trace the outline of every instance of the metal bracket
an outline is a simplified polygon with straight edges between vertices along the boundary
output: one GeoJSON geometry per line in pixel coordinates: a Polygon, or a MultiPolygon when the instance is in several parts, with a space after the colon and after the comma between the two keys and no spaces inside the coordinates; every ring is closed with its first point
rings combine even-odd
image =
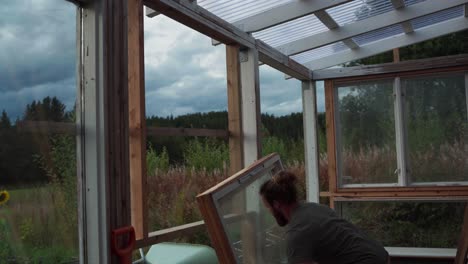
{"type": "Polygon", "coordinates": [[[243,50],[241,49],[239,53],[239,61],[242,62],[247,62],[248,60],[248,50],[243,50]]]}

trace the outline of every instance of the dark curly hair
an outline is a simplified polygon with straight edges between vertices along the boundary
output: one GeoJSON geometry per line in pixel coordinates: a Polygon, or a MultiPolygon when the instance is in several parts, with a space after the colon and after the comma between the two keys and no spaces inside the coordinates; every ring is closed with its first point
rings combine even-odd
{"type": "Polygon", "coordinates": [[[275,201],[276,201],[288,204],[292,204],[298,201],[297,194],[298,192],[296,186],[297,181],[297,177],[293,173],[286,171],[281,171],[270,179],[262,184],[259,192],[261,196],[263,196],[270,205],[275,201]]]}

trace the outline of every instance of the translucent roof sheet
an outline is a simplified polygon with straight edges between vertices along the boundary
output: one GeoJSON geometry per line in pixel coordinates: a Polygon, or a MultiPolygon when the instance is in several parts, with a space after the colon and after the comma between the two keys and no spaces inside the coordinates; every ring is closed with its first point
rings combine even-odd
{"type": "Polygon", "coordinates": [[[357,36],[352,39],[359,45],[363,45],[380,40],[396,35],[404,33],[404,32],[400,24],[396,24],[396,25],[391,26],[376,30],[357,36]]]}
{"type": "MultiPolygon", "coordinates": [[[[290,21],[252,33],[252,36],[263,41],[274,48],[321,33],[329,31],[328,27],[324,24],[312,13],[299,18],[293,18],[305,14],[298,12],[296,15],[293,7],[287,11],[291,13],[290,21]]],[[[314,8],[313,0],[200,0],[196,0],[199,5],[225,20],[232,23],[250,17],[257,15],[265,11],[295,2],[300,2],[305,5],[311,4],[310,8],[314,8]]],[[[350,24],[395,10],[391,0],[353,0],[324,10],[340,26],[350,24]]],[[[347,41],[348,46],[341,41],[327,45],[292,56],[290,57],[300,63],[305,63],[332,55],[350,49],[351,45],[347,41]]],[[[411,20],[413,29],[417,34],[418,29],[459,17],[464,15],[464,6],[460,6],[411,20]]],[[[370,43],[380,41],[393,36],[406,34],[401,24],[395,24],[350,38],[359,46],[364,46],[370,43]]],[[[406,7],[420,3],[429,7],[436,3],[439,8],[443,8],[439,1],[447,0],[403,0],[406,7]]],[[[325,37],[323,44],[328,43],[327,39],[335,40],[333,33],[325,37]]],[[[308,43],[302,42],[295,46],[306,50],[308,43]]],[[[330,0],[330,7],[335,4],[330,0]]],[[[283,19],[288,20],[288,13],[283,19]]],[[[321,42],[319,41],[314,45],[319,46],[321,42]]],[[[404,7],[398,10],[404,11],[404,7]]],[[[265,17],[265,21],[271,18],[265,17]]],[[[441,31],[440,35],[445,34],[441,31]]]]}
{"type": "Polygon", "coordinates": [[[290,57],[300,63],[304,63],[324,57],[331,55],[335,53],[349,49],[342,41],[335,43],[318,48],[292,56],[290,57]]]}
{"type": "Polygon", "coordinates": [[[372,1],[360,0],[354,0],[354,1],[328,9],[327,11],[332,18],[341,26],[360,20],[361,20],[384,13],[394,10],[394,8],[390,0],[376,0],[372,1]]]}
{"type": "Polygon", "coordinates": [[[411,22],[415,30],[421,28],[429,26],[438,23],[449,20],[454,18],[459,17],[464,15],[464,11],[463,6],[459,6],[452,8],[442,11],[429,15],[414,19],[411,22]]]}
{"type": "Polygon", "coordinates": [[[228,0],[198,0],[196,3],[205,9],[231,23],[247,17],[249,17],[262,12],[284,4],[294,0],[234,0],[236,1],[228,0]]]}
{"type": "Polygon", "coordinates": [[[303,17],[269,28],[252,34],[254,37],[259,39],[274,47],[296,40],[328,30],[328,28],[322,23],[319,20],[315,15],[310,15],[303,17]]]}

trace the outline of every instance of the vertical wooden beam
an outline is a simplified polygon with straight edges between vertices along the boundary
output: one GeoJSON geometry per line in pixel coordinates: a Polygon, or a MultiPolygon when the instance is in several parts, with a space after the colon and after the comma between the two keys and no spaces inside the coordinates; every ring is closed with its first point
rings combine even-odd
{"type": "Polygon", "coordinates": [[[325,80],[325,90],[326,112],[326,129],[327,143],[328,165],[329,191],[331,196],[330,197],[330,206],[333,207],[333,197],[337,190],[337,152],[336,146],[335,111],[334,82],[331,80],[325,80]]]}
{"type": "Polygon", "coordinates": [[[147,225],[146,181],[146,129],[145,106],[144,64],[144,41],[143,18],[143,5],[142,0],[128,0],[128,78],[129,100],[129,134],[130,176],[131,210],[131,219],[132,225],[135,229],[136,239],[146,238],[148,234],[147,225]]]}
{"type": "MultiPolygon", "coordinates": [[[[105,120],[104,125],[106,153],[106,166],[108,182],[108,202],[109,214],[108,219],[109,225],[108,233],[117,228],[131,225],[130,179],[129,174],[129,166],[128,99],[128,51],[127,0],[101,0],[105,3],[102,7],[103,17],[103,45],[104,111],[105,120]]],[[[111,263],[118,263],[119,259],[116,255],[109,252],[111,263]]]]}
{"type": "Polygon", "coordinates": [[[305,168],[307,192],[307,201],[319,203],[319,157],[317,125],[317,113],[316,94],[315,83],[312,81],[303,81],[302,84],[303,117],[304,136],[305,158],[305,168]]]}
{"type": "Polygon", "coordinates": [[[462,229],[460,234],[460,238],[458,242],[457,253],[456,252],[455,264],[465,264],[467,263],[468,251],[468,202],[465,207],[463,224],[462,225],[462,229]]]}
{"type": "Polygon", "coordinates": [[[78,144],[80,145],[82,170],[81,174],[80,229],[83,233],[80,242],[80,256],[83,263],[118,263],[118,258],[111,253],[110,240],[111,231],[116,228],[130,225],[129,159],[128,152],[128,124],[127,35],[127,0],[96,0],[82,5],[82,33],[76,44],[81,47],[82,71],[81,81],[82,85],[79,97],[81,101],[78,108],[80,113],[81,130],[78,144]]]}
{"type": "Polygon", "coordinates": [[[259,74],[258,51],[254,49],[247,49],[240,52],[241,91],[242,105],[241,103],[242,113],[243,145],[244,153],[244,166],[248,166],[261,157],[261,149],[260,126],[261,119],[260,108],[259,74]]]}
{"type": "Polygon", "coordinates": [[[400,77],[396,77],[394,81],[394,94],[395,98],[394,102],[395,128],[396,140],[397,162],[398,166],[397,170],[398,176],[398,184],[401,186],[407,186],[408,182],[408,171],[407,140],[406,136],[405,115],[404,117],[405,110],[404,87],[402,87],[400,77]]]}
{"type": "Polygon", "coordinates": [[[243,158],[243,138],[242,125],[241,96],[240,68],[239,53],[239,46],[233,45],[226,45],[226,57],[227,79],[228,116],[229,142],[229,154],[230,160],[229,171],[229,175],[233,175],[244,167],[243,158]]]}
{"type": "Polygon", "coordinates": [[[400,55],[399,48],[395,48],[394,50],[393,48],[393,62],[395,63],[400,62],[400,55]]]}

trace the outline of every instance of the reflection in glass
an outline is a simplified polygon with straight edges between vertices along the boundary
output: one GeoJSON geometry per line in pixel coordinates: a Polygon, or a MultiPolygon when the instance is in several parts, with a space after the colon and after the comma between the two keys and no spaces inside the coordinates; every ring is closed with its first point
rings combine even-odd
{"type": "Polygon", "coordinates": [[[275,220],[263,205],[258,193],[259,188],[263,182],[272,177],[272,171],[266,171],[261,175],[255,176],[256,180],[241,188],[224,196],[218,200],[218,213],[222,218],[223,226],[232,248],[234,254],[237,259],[237,263],[262,263],[266,264],[287,263],[285,251],[285,245],[283,229],[279,227],[275,220]]]}
{"type": "Polygon", "coordinates": [[[381,202],[348,201],[346,202],[338,202],[336,207],[338,212],[344,218],[350,221],[362,229],[375,239],[381,242],[384,246],[393,247],[416,247],[439,248],[456,248],[457,246],[463,220],[465,202],[444,202],[387,201],[381,202]]]}
{"type": "Polygon", "coordinates": [[[406,91],[406,108],[405,115],[407,124],[409,151],[410,178],[412,182],[456,182],[468,180],[468,143],[467,98],[464,78],[464,74],[454,74],[442,76],[402,79],[402,86],[406,91]]]}
{"type": "Polygon", "coordinates": [[[338,113],[337,132],[339,145],[338,162],[341,166],[340,180],[342,185],[349,184],[392,183],[397,183],[397,175],[394,173],[397,167],[395,143],[395,133],[393,85],[393,80],[383,80],[379,81],[363,82],[338,86],[338,113]]]}

